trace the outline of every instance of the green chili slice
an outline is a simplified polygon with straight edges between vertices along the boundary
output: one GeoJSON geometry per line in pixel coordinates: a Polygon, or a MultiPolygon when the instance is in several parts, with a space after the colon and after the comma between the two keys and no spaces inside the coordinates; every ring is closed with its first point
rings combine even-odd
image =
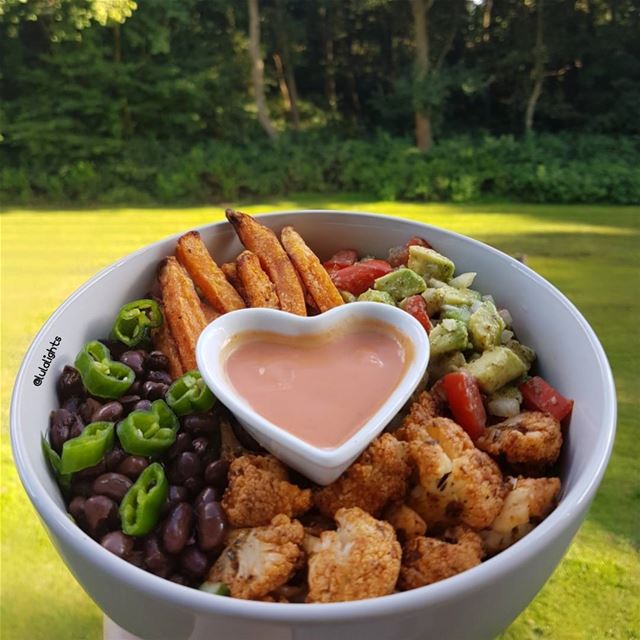
{"type": "Polygon", "coordinates": [[[65,493],[69,491],[71,486],[71,474],[61,474],[61,459],[59,455],[51,446],[46,436],[44,434],[41,441],[43,452],[58,484],[65,493]]]}
{"type": "Polygon", "coordinates": [[[135,536],[143,536],[150,532],[160,519],[160,514],[168,494],[169,486],[163,468],[159,463],[155,462],[147,467],[127,492],[123,498],[119,509],[123,532],[128,535],[135,536]]]}
{"type": "Polygon", "coordinates": [[[201,590],[209,593],[214,595],[225,596],[230,596],[230,590],[228,586],[222,582],[205,582],[198,588],[201,590]]]}
{"type": "Polygon", "coordinates": [[[113,448],[115,436],[113,422],[95,422],[86,426],[80,435],[65,442],[62,449],[60,470],[61,474],[69,474],[93,466],[102,460],[105,454],[113,448]]]}
{"type": "Polygon", "coordinates": [[[130,347],[134,347],[150,338],[150,329],[158,327],[163,323],[163,317],[159,306],[154,300],[148,299],[139,299],[123,305],[119,311],[111,331],[111,338],[119,341],[130,347]]]}
{"type": "Polygon", "coordinates": [[[79,372],[85,387],[92,395],[103,398],[118,398],[124,394],[134,382],[135,375],[132,369],[122,363],[113,361],[109,350],[103,343],[94,340],[85,345],[75,359],[75,366],[79,372]]]}
{"type": "Polygon", "coordinates": [[[181,416],[196,412],[202,412],[207,411],[212,408],[215,403],[216,399],[212,392],[207,387],[198,370],[193,370],[186,373],[172,383],[165,396],[167,403],[178,416],[181,416]]]}
{"type": "Polygon", "coordinates": [[[179,420],[164,400],[157,400],[152,403],[150,410],[143,410],[133,411],[117,425],[117,433],[123,449],[129,454],[145,456],[156,456],[169,449],[175,440],[179,425],[179,420]]]}

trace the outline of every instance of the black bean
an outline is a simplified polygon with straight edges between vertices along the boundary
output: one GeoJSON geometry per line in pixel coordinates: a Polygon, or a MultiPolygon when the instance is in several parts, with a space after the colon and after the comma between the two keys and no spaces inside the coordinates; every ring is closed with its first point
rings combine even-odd
{"type": "Polygon", "coordinates": [[[194,439],[192,445],[192,449],[198,456],[202,457],[206,452],[209,444],[207,438],[203,437],[198,438],[194,439]]]}
{"type": "Polygon", "coordinates": [[[196,522],[198,546],[204,551],[210,551],[216,548],[222,544],[228,528],[228,522],[224,511],[219,502],[214,501],[200,504],[196,513],[196,522]]]}
{"type": "Polygon", "coordinates": [[[150,400],[145,399],[141,399],[134,405],[133,410],[136,411],[147,411],[151,409],[152,404],[150,400]]]}
{"type": "Polygon", "coordinates": [[[130,563],[140,568],[144,568],[144,561],[143,552],[139,550],[133,550],[126,559],[130,563]]]}
{"type": "Polygon", "coordinates": [[[126,457],[127,455],[124,450],[119,447],[115,447],[105,454],[104,460],[107,471],[114,471],[119,465],[126,457]]]}
{"type": "Polygon", "coordinates": [[[114,501],[105,496],[97,495],[87,499],[84,506],[84,510],[88,531],[90,535],[95,538],[100,538],[105,535],[108,531],[115,529],[118,525],[118,511],[117,506],[114,501]]]}
{"type": "Polygon", "coordinates": [[[89,479],[77,479],[75,476],[72,481],[72,493],[77,496],[88,497],[93,496],[93,480],[89,479]]]}
{"type": "Polygon", "coordinates": [[[185,487],[177,485],[170,485],[166,501],[162,509],[161,515],[164,517],[174,506],[181,502],[186,502],[189,498],[189,491],[185,487]]]}
{"type": "Polygon", "coordinates": [[[84,399],[78,396],[72,396],[63,401],[62,408],[66,409],[72,413],[79,414],[79,410],[84,400],[84,399]]]}
{"type": "Polygon", "coordinates": [[[145,369],[146,353],[142,350],[127,350],[119,358],[120,362],[130,367],[135,373],[136,377],[139,377],[143,375],[145,369]]]}
{"type": "Polygon", "coordinates": [[[117,472],[122,474],[135,481],[142,472],[149,464],[148,460],[144,457],[130,455],[125,457],[116,468],[117,472]]]}
{"type": "Polygon", "coordinates": [[[170,362],[168,358],[164,353],[160,351],[155,350],[150,352],[146,363],[149,370],[155,370],[170,371],[170,362]]]}
{"type": "Polygon", "coordinates": [[[91,418],[96,411],[103,405],[94,398],[87,398],[80,407],[79,411],[83,421],[87,424],[91,422],[91,418]]]}
{"type": "Polygon", "coordinates": [[[152,370],[147,375],[147,380],[154,382],[160,382],[166,384],[170,386],[173,380],[169,373],[165,371],[159,370],[152,370]]]}
{"type": "Polygon", "coordinates": [[[149,571],[155,574],[165,578],[173,571],[175,562],[168,554],[163,551],[156,535],[150,535],[145,541],[143,554],[144,560],[144,564],[149,571]]]}
{"type": "Polygon", "coordinates": [[[203,413],[195,413],[185,416],[182,420],[182,425],[184,430],[194,435],[204,435],[211,434],[217,427],[217,421],[211,412],[207,412],[203,413]]]}
{"type": "Polygon", "coordinates": [[[133,384],[132,384],[126,392],[130,395],[142,395],[142,381],[138,380],[135,380],[133,384]]]}
{"type": "Polygon", "coordinates": [[[207,484],[214,486],[220,489],[224,489],[227,484],[227,480],[229,469],[229,462],[224,459],[219,459],[208,464],[204,471],[204,479],[207,484]]]}
{"type": "Polygon", "coordinates": [[[180,574],[174,574],[169,577],[169,580],[177,584],[185,586],[188,586],[189,584],[188,580],[182,575],[180,574]]]}
{"type": "Polygon", "coordinates": [[[101,539],[100,544],[112,553],[121,558],[125,559],[132,553],[134,546],[134,539],[120,531],[113,531],[108,533],[101,539]]]}
{"type": "Polygon", "coordinates": [[[122,474],[111,472],[107,472],[97,477],[93,483],[93,490],[95,494],[104,495],[109,497],[119,504],[133,483],[128,477],[122,474]]]}
{"type": "Polygon", "coordinates": [[[164,525],[162,540],[164,549],[170,553],[180,553],[187,543],[191,534],[191,530],[193,522],[193,508],[187,502],[182,502],[173,507],[164,525]]]}
{"type": "Polygon", "coordinates": [[[187,479],[199,475],[202,471],[202,463],[195,453],[188,451],[178,455],[169,466],[167,471],[167,475],[171,483],[183,485],[187,479]]]}
{"type": "Polygon", "coordinates": [[[172,446],[168,450],[166,455],[169,460],[173,459],[182,453],[192,450],[192,439],[189,434],[184,432],[180,432],[177,436],[175,441],[172,446]]]}
{"type": "Polygon", "coordinates": [[[73,419],[73,414],[65,409],[58,409],[50,412],[49,429],[49,440],[52,447],[57,453],[61,453],[63,444],[69,439],[69,433],[70,425],[73,419]]]}
{"type": "Polygon", "coordinates": [[[86,498],[77,494],[70,502],[67,509],[76,522],[81,528],[85,528],[86,525],[84,508],[85,506],[86,498]]]}
{"type": "Polygon", "coordinates": [[[189,492],[191,496],[196,496],[200,492],[203,487],[204,483],[201,476],[193,476],[184,480],[184,486],[189,492]]]}
{"type": "Polygon", "coordinates": [[[106,464],[104,458],[95,465],[91,467],[86,468],[79,471],[74,475],[74,479],[81,480],[92,480],[98,476],[106,472],[106,464]]]}
{"type": "Polygon", "coordinates": [[[133,410],[134,410],[135,406],[141,399],[141,397],[137,395],[127,395],[119,398],[119,401],[123,407],[124,412],[125,416],[133,410]]]}
{"type": "Polygon", "coordinates": [[[197,513],[198,508],[203,504],[216,501],[220,501],[222,497],[222,493],[219,489],[209,486],[205,486],[197,496],[193,503],[194,509],[197,513]]]}
{"type": "Polygon", "coordinates": [[[194,545],[185,548],[180,556],[180,567],[189,577],[196,579],[200,579],[204,577],[209,567],[209,562],[207,556],[194,545]]]}
{"type": "Polygon", "coordinates": [[[80,374],[73,366],[66,365],[60,375],[57,382],[57,391],[59,399],[62,402],[72,396],[84,396],[84,389],[80,374]]]}
{"type": "Polygon", "coordinates": [[[117,422],[122,417],[123,411],[123,405],[118,401],[114,400],[109,402],[108,402],[98,409],[91,417],[91,422],[99,422],[103,421],[110,422],[117,422]]]}
{"type": "Polygon", "coordinates": [[[235,419],[231,421],[232,430],[237,439],[243,447],[253,452],[260,452],[265,450],[235,419]]]}
{"type": "Polygon", "coordinates": [[[163,399],[170,385],[160,382],[156,382],[148,381],[142,385],[142,391],[141,395],[146,398],[151,400],[163,399]]]}
{"type": "Polygon", "coordinates": [[[74,438],[79,436],[82,432],[85,426],[82,420],[78,414],[74,414],[74,420],[70,427],[69,434],[69,439],[74,438]]]}
{"type": "Polygon", "coordinates": [[[99,341],[109,349],[111,358],[114,360],[119,360],[123,353],[130,349],[128,346],[117,340],[104,339],[99,341]]]}

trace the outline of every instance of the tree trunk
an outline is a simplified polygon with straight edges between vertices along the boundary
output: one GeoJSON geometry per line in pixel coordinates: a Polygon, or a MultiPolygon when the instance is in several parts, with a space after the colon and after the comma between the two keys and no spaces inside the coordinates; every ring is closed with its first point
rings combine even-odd
{"type": "Polygon", "coordinates": [[[489,42],[490,38],[491,17],[492,17],[493,0],[485,0],[483,12],[482,22],[483,32],[483,42],[489,42]]]}
{"type": "Polygon", "coordinates": [[[535,112],[542,90],[545,73],[545,50],[543,29],[544,23],[543,18],[544,0],[537,0],[536,5],[536,40],[534,48],[534,65],[531,74],[533,85],[527,102],[524,121],[525,133],[528,134],[533,131],[533,127],[535,112]]]}
{"type": "Polygon", "coordinates": [[[323,6],[320,7],[320,14],[323,26],[322,31],[324,61],[324,79],[325,95],[327,103],[331,111],[335,113],[337,109],[337,98],[335,74],[335,59],[333,33],[333,13],[329,7],[329,11],[323,6]]]}
{"type": "Polygon", "coordinates": [[[252,76],[257,113],[258,121],[267,134],[272,140],[276,138],[277,134],[271,122],[265,97],[264,86],[264,64],[261,56],[260,47],[260,20],[258,4],[258,0],[248,0],[249,18],[249,48],[252,64],[252,76]]]}
{"type": "MultiPolygon", "coordinates": [[[[415,69],[416,79],[419,83],[428,77],[430,69],[429,58],[429,42],[427,13],[431,6],[433,0],[411,0],[411,6],[413,15],[415,32],[415,69]]],[[[415,114],[415,129],[416,145],[420,151],[424,153],[428,152],[433,143],[430,109],[418,107],[415,114]]]]}
{"type": "Polygon", "coordinates": [[[280,83],[280,75],[284,81],[284,87],[281,85],[281,91],[287,110],[291,115],[293,123],[295,129],[298,129],[300,120],[298,106],[297,88],[290,51],[289,39],[285,23],[285,11],[283,5],[283,0],[276,0],[275,25],[277,44],[279,51],[274,57],[276,66],[281,65],[278,71],[280,83]],[[286,88],[287,98],[282,89],[286,88]],[[275,60],[276,55],[280,61],[275,60]]]}

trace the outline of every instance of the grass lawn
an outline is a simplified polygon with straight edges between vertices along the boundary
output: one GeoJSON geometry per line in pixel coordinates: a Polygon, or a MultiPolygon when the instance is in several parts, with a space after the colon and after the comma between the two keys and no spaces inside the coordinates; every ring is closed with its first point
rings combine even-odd
{"type": "MultiPolygon", "coordinates": [[[[561,565],[539,595],[502,636],[510,640],[534,638],[640,638],[640,427],[639,420],[640,340],[637,326],[640,308],[640,208],[517,205],[423,205],[373,201],[363,196],[303,196],[243,208],[249,212],[294,208],[342,208],[375,211],[425,221],[481,239],[509,253],[526,253],[529,265],[555,284],[579,307],[601,338],[614,370],[619,400],[618,436],[610,466],[586,522],[561,565]]],[[[8,433],[9,398],[17,368],[29,342],[47,317],[70,293],[102,267],[144,245],[169,234],[222,218],[222,208],[32,211],[8,210],[0,215],[2,238],[2,429],[1,470],[2,543],[0,637],[13,640],[100,639],[101,614],[70,575],[47,538],[19,482],[12,462],[8,433]]]]}

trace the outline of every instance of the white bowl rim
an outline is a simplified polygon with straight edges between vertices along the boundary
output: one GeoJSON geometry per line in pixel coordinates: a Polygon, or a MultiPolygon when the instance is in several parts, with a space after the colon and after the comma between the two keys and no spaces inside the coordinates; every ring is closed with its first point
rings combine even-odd
{"type": "MultiPolygon", "coordinates": [[[[152,597],[171,601],[176,606],[202,614],[224,615],[252,620],[291,623],[304,622],[325,623],[371,619],[413,611],[427,605],[436,605],[454,597],[472,593],[485,587],[495,579],[499,579],[516,565],[522,564],[538,555],[548,543],[547,539],[561,536],[567,521],[571,521],[593,498],[607,466],[615,438],[617,409],[614,380],[605,352],[593,330],[577,308],[554,286],[530,268],[494,247],[450,230],[397,216],[367,212],[319,209],[303,209],[265,212],[255,217],[274,215],[302,216],[315,214],[352,215],[372,220],[384,218],[406,222],[453,236],[462,244],[481,247],[551,292],[564,306],[585,333],[594,352],[606,387],[605,419],[589,465],[591,473],[584,473],[551,514],[522,539],[500,553],[470,570],[431,585],[376,598],[338,603],[308,604],[270,603],[219,597],[163,579],[120,559],[102,547],[75,525],[37,480],[35,474],[29,474],[29,463],[22,450],[17,418],[18,396],[29,375],[24,364],[35,350],[38,340],[61,313],[88,289],[124,262],[156,245],[179,237],[184,231],[173,234],[141,248],[104,268],[73,292],[51,315],[34,337],[18,371],[11,400],[10,429],[13,456],[23,486],[47,527],[63,538],[90,564],[98,564],[111,578],[129,583],[152,597]]],[[[199,231],[228,223],[221,221],[194,227],[199,231]]]]}

